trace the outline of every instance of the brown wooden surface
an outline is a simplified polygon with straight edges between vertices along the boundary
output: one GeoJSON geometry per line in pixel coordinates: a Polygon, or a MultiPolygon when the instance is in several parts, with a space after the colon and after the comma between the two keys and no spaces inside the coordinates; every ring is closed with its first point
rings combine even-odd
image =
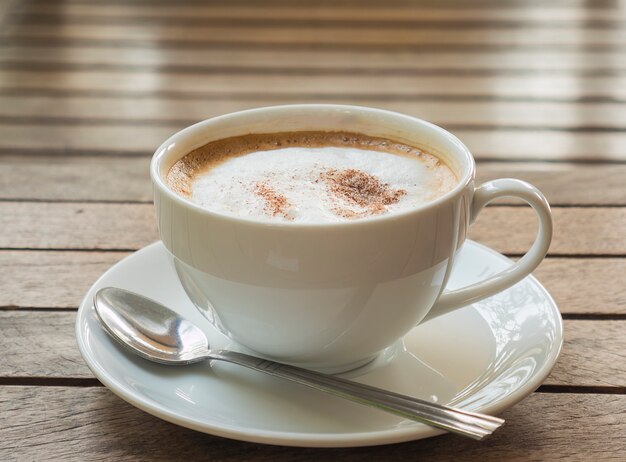
{"type": "Polygon", "coordinates": [[[53,48],[31,45],[27,47],[7,44],[0,51],[0,61],[12,67],[51,68],[111,68],[129,71],[149,66],[161,69],[184,69],[189,71],[229,70],[285,73],[297,71],[322,74],[326,73],[335,74],[364,71],[372,73],[443,73],[451,71],[474,74],[496,73],[525,74],[530,73],[588,75],[615,74],[626,67],[620,51],[575,49],[557,50],[477,50],[451,51],[405,50],[381,51],[366,49],[355,51],[302,49],[295,50],[279,49],[274,50],[235,48],[226,50],[217,48],[149,48],[138,46],[115,47],[102,44],[95,46],[87,44],[58,45],[53,48]]]}
{"type": "MultiPolygon", "coordinates": [[[[475,0],[411,1],[337,0],[199,1],[146,0],[95,2],[87,0],[0,0],[0,347],[0,460],[408,460],[418,457],[436,460],[626,460],[626,407],[626,4],[617,0],[475,0]],[[505,413],[507,425],[489,440],[479,444],[451,436],[377,448],[315,450],[256,445],[209,436],[167,424],[132,407],[99,385],[81,358],[74,339],[75,310],[92,282],[114,263],[157,238],[147,169],[151,153],[172,133],[200,119],[245,108],[298,102],[339,102],[386,108],[426,118],[451,130],[469,146],[478,161],[478,181],[510,176],[524,179],[542,188],[554,208],[555,233],[549,256],[534,273],[554,297],[565,319],[565,344],[559,361],[541,389],[505,413]]],[[[531,210],[506,200],[486,209],[471,230],[471,237],[515,258],[525,251],[537,230],[531,210]]]]}
{"type": "MultiPolygon", "coordinates": [[[[0,226],[3,230],[0,240],[0,249],[89,249],[136,250],[156,240],[157,234],[154,210],[152,204],[68,203],[51,203],[23,201],[0,202],[0,226]]],[[[626,209],[621,207],[555,207],[553,211],[554,235],[550,250],[550,255],[607,255],[626,256],[626,209]]],[[[531,209],[511,206],[492,206],[484,209],[470,231],[470,237],[491,246],[502,253],[514,255],[524,253],[534,241],[535,234],[534,213],[531,209]]]]}
{"type": "Polygon", "coordinates": [[[352,461],[375,460],[401,461],[419,459],[443,461],[474,460],[547,460],[580,461],[598,460],[622,462],[624,450],[623,439],[618,438],[625,433],[626,396],[622,395],[565,393],[561,394],[535,393],[519,405],[502,414],[509,423],[508,431],[499,432],[480,444],[449,435],[427,440],[387,446],[346,449],[309,449],[259,445],[228,440],[199,433],[169,424],[129,406],[103,388],[49,387],[33,387],[13,386],[0,388],[0,408],[6,417],[0,451],[16,460],[38,460],[43,453],[48,460],[82,461],[87,460],[161,461],[178,460],[195,461],[218,460],[303,461],[342,460],[352,461]]]}
{"type": "MultiPolygon", "coordinates": [[[[6,272],[0,282],[0,307],[7,309],[55,308],[75,309],[94,280],[111,266],[129,254],[125,251],[89,252],[80,251],[4,250],[0,252],[0,263],[6,272]]],[[[626,287],[612,283],[617,275],[626,273],[626,258],[562,258],[552,257],[543,262],[534,274],[548,289],[554,297],[562,313],[569,315],[626,315],[626,287]],[[575,290],[571,290],[571,280],[587,281],[575,290]]]]}
{"type": "MultiPolygon", "coordinates": [[[[128,122],[98,121],[78,118],[51,123],[44,114],[38,123],[21,118],[0,120],[0,154],[41,154],[43,150],[49,155],[81,155],[150,156],[161,143],[178,130],[185,127],[180,123],[136,125],[128,122]]],[[[479,129],[456,128],[450,130],[465,142],[478,160],[519,161],[564,161],[625,163],[626,153],[623,148],[626,143],[626,132],[547,130],[499,127],[479,129]]],[[[241,109],[255,106],[250,102],[241,109]]],[[[375,105],[385,107],[384,101],[375,105]]],[[[134,102],[133,98],[129,98],[129,106],[134,102]]],[[[325,100],[335,101],[334,97],[325,100]]],[[[302,98],[306,103],[311,101],[302,98]]]]}
{"type": "MultiPolygon", "coordinates": [[[[148,169],[150,158],[146,156],[131,156],[119,157],[84,155],[49,156],[37,154],[28,155],[6,154],[1,157],[4,167],[0,172],[0,181],[5,187],[0,190],[0,201],[8,199],[62,201],[151,202],[152,194],[148,169]],[[91,171],[89,176],[84,175],[85,170],[91,171]]],[[[552,206],[565,205],[626,205],[626,188],[621,187],[626,177],[626,164],[581,164],[562,162],[549,164],[537,162],[495,162],[483,161],[478,163],[477,182],[481,183],[491,179],[512,176],[532,183],[542,190],[552,206]],[[602,177],[604,188],[595,188],[598,177],[602,177]]],[[[507,199],[502,199],[499,203],[513,203],[507,199]]]]}
{"type": "MultiPolygon", "coordinates": [[[[92,374],[82,360],[73,338],[75,313],[63,311],[0,310],[0,345],[5,353],[5,359],[0,365],[0,377],[21,378],[93,378],[92,374]]],[[[601,323],[587,320],[565,320],[565,341],[563,355],[545,384],[563,387],[613,387],[619,389],[626,389],[626,375],[622,373],[626,343],[626,320],[608,320],[601,323]]]]}
{"type": "MultiPolygon", "coordinates": [[[[443,97],[464,97],[521,98],[528,97],[564,101],[583,98],[619,102],[626,101],[626,76],[619,75],[609,76],[574,77],[567,75],[515,75],[455,76],[448,74],[439,76],[371,75],[357,73],[356,75],[263,75],[264,91],[296,98],[320,95],[327,98],[343,98],[371,93],[383,98],[413,98],[436,94],[443,97]]],[[[209,74],[205,75],[172,71],[160,72],[160,79],[153,79],[153,72],[140,70],[133,72],[98,70],[51,70],[44,73],[37,70],[0,69],[0,90],[4,92],[16,91],[59,92],[75,92],[96,94],[102,92],[121,94],[165,94],[173,87],[184,89],[183,94],[193,93],[211,95],[224,94],[259,95],[259,76],[231,73],[209,74]]]]}
{"type": "MultiPolygon", "coordinates": [[[[131,101],[101,97],[67,97],[11,95],[0,95],[0,119],[8,123],[39,121],[55,124],[76,120],[120,124],[122,120],[134,125],[189,125],[195,121],[238,110],[255,105],[263,106],[291,102],[287,99],[260,99],[253,102],[213,99],[208,106],[206,101],[175,98],[164,99],[153,97],[142,98],[131,101]]],[[[607,103],[543,102],[500,101],[484,102],[434,101],[408,102],[399,101],[386,103],[385,107],[394,111],[413,114],[452,129],[456,127],[482,129],[504,127],[579,130],[619,130],[623,128],[626,117],[626,108],[622,105],[607,103]]],[[[341,102],[374,106],[381,103],[375,100],[354,100],[337,98],[341,102]]]]}

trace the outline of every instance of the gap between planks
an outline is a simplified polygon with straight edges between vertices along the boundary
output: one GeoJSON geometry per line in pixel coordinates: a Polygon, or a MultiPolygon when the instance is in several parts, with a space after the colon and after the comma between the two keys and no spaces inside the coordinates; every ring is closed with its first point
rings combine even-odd
{"type": "Polygon", "coordinates": [[[93,71],[97,70],[119,72],[136,72],[196,74],[204,75],[223,74],[246,75],[285,75],[302,76],[319,75],[342,76],[376,75],[385,76],[389,75],[412,76],[448,76],[452,74],[459,76],[473,76],[540,75],[569,76],[574,78],[593,77],[606,77],[621,76],[626,73],[626,69],[603,68],[586,70],[548,69],[479,69],[457,68],[425,69],[401,67],[390,67],[386,68],[372,67],[323,68],[315,67],[257,67],[246,65],[226,66],[161,64],[161,65],[140,64],[88,63],[56,63],[10,60],[0,60],[0,64],[3,69],[36,71],[93,71]]]}
{"type": "Polygon", "coordinates": [[[626,50],[626,46],[620,43],[610,44],[568,44],[552,45],[543,43],[531,44],[518,44],[514,43],[500,44],[489,43],[473,44],[415,44],[345,43],[283,42],[246,42],[242,41],[230,42],[209,39],[192,41],[151,38],[132,40],[121,39],[77,38],[61,38],[52,36],[44,37],[17,37],[5,36],[0,39],[0,45],[20,45],[46,47],[56,47],[60,46],[75,47],[81,46],[100,47],[137,48],[175,50],[200,50],[208,48],[226,50],[301,51],[332,51],[355,52],[371,51],[382,52],[467,52],[490,51],[498,52],[511,50],[517,52],[523,51],[532,52],[542,51],[567,52],[577,51],[582,48],[590,52],[605,52],[622,53],[626,50]]]}
{"type": "MultiPolygon", "coordinates": [[[[149,199],[143,200],[89,199],[49,199],[27,198],[4,198],[0,197],[0,202],[5,203],[32,203],[37,204],[41,203],[46,204],[107,204],[130,205],[140,205],[153,204],[153,201],[149,199]]],[[[625,208],[626,204],[585,203],[575,203],[561,204],[550,202],[551,209],[562,208],[578,208],[580,209],[591,208],[595,209],[600,208],[625,208]]],[[[506,202],[502,203],[495,203],[489,204],[484,208],[501,207],[514,207],[525,208],[529,205],[521,203],[511,203],[506,202]]]]}
{"type": "MultiPolygon", "coordinates": [[[[626,320],[626,313],[561,313],[563,320],[592,321],[622,321],[626,320]]],[[[78,307],[74,306],[62,307],[35,307],[12,305],[5,306],[0,306],[0,311],[38,312],[77,312],[78,307]]]]}
{"type": "MultiPolygon", "coordinates": [[[[52,387],[73,387],[90,388],[95,387],[102,388],[106,387],[96,378],[46,377],[0,377],[0,386],[52,387]]],[[[560,393],[577,394],[601,394],[622,395],[626,394],[626,387],[588,386],[574,386],[552,385],[542,385],[533,392],[537,393],[560,394],[560,393]]]]}
{"type": "MultiPolygon", "coordinates": [[[[271,10],[266,8],[252,11],[245,14],[238,12],[222,14],[197,15],[198,11],[192,12],[185,16],[173,14],[178,10],[171,10],[158,15],[145,10],[137,12],[127,11],[122,14],[93,14],[89,12],[74,13],[67,10],[61,13],[14,13],[9,16],[8,23],[15,25],[51,25],[68,24],[91,25],[171,25],[195,27],[200,26],[226,26],[230,28],[245,28],[249,27],[270,28],[290,28],[297,27],[318,28],[323,31],[334,28],[363,29],[379,29],[392,28],[396,29],[445,30],[463,30],[474,29],[485,30],[505,28],[527,30],[530,34],[534,30],[549,29],[553,30],[572,29],[588,32],[599,29],[605,30],[622,29],[626,24],[623,18],[574,19],[567,21],[516,19],[499,19],[431,18],[388,18],[376,19],[375,15],[387,10],[371,11],[371,17],[337,17],[338,13],[329,11],[326,15],[314,14],[320,10],[303,11],[300,15],[280,15],[281,10],[271,10]]],[[[346,14],[359,11],[350,10],[343,13],[346,14]]]]}
{"type": "MultiPolygon", "coordinates": [[[[69,97],[106,98],[121,99],[149,99],[153,98],[166,99],[195,100],[200,99],[210,101],[266,101],[270,99],[279,100],[293,104],[304,102],[329,102],[324,100],[336,101],[345,94],[316,92],[307,94],[285,93],[269,91],[262,93],[247,91],[212,91],[208,92],[191,90],[137,90],[82,89],[78,88],[66,90],[62,89],[7,87],[0,87],[0,95],[14,96],[69,97]]],[[[496,102],[531,103],[597,103],[621,105],[626,102],[626,98],[610,96],[586,95],[567,97],[558,97],[525,95],[479,94],[454,94],[433,92],[429,93],[409,94],[396,93],[392,94],[380,94],[373,93],[349,93],[349,99],[362,103],[370,101],[377,103],[396,102],[496,102]]]]}
{"type": "MultiPolygon", "coordinates": [[[[197,123],[199,119],[151,119],[143,118],[127,119],[100,117],[79,117],[57,116],[53,117],[41,116],[0,115],[0,125],[28,125],[51,126],[62,126],[67,125],[78,126],[82,125],[93,126],[158,127],[170,127],[189,126],[197,123]]],[[[478,132],[485,131],[493,132],[502,131],[529,131],[542,132],[547,131],[567,133],[587,133],[591,134],[614,133],[626,133],[626,126],[610,126],[599,124],[580,124],[572,126],[526,125],[516,125],[480,123],[445,123],[446,129],[454,131],[458,130],[478,132]]]]}

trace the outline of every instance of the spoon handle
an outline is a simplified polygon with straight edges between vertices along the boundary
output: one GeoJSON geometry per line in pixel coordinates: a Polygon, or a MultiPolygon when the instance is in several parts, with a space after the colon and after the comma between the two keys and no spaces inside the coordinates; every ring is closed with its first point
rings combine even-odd
{"type": "Polygon", "coordinates": [[[223,360],[308,386],[326,393],[338,396],[365,405],[371,406],[396,415],[478,440],[482,439],[491,434],[504,423],[503,419],[476,413],[469,412],[441,405],[399,394],[334,376],[267,360],[241,353],[227,350],[211,350],[210,359],[223,360]]]}

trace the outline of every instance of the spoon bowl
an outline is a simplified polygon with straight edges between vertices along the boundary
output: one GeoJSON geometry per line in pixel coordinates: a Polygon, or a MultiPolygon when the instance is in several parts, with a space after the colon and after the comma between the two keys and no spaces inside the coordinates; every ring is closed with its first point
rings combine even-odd
{"type": "Polygon", "coordinates": [[[238,352],[221,349],[211,350],[207,337],[201,329],[175,312],[153,300],[119,288],[108,287],[99,290],[94,297],[94,307],[101,323],[108,334],[130,351],[148,360],[167,365],[185,365],[209,359],[226,361],[268,374],[302,384],[326,393],[341,397],[391,413],[478,440],[487,437],[505,422],[499,418],[460,410],[399,394],[329,375],[267,360],[238,352]]]}
{"type": "Polygon", "coordinates": [[[98,291],[94,298],[94,304],[101,323],[109,334],[126,348],[143,358],[163,364],[174,365],[187,365],[205,360],[209,354],[209,345],[207,337],[201,329],[173,311],[141,295],[118,288],[109,287],[98,291]]]}

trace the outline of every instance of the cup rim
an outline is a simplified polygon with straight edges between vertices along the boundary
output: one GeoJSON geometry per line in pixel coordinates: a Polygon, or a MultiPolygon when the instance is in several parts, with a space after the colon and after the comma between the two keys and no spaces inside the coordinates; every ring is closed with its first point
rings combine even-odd
{"type": "Polygon", "coordinates": [[[153,155],[150,165],[150,174],[153,187],[158,188],[160,193],[165,195],[176,204],[211,218],[227,221],[237,224],[276,228],[295,229],[338,227],[355,227],[405,219],[437,207],[462,192],[475,177],[475,161],[469,149],[454,135],[441,127],[425,120],[410,115],[388,110],[354,105],[328,104],[290,104],[259,107],[225,114],[200,121],[185,128],[173,134],[159,146],[153,155]],[[395,212],[391,214],[375,215],[347,221],[327,222],[267,221],[217,212],[209,210],[174,192],[165,184],[165,180],[160,173],[160,167],[167,156],[169,149],[181,138],[190,135],[200,128],[231,118],[257,113],[262,113],[268,110],[286,110],[284,109],[305,110],[351,110],[386,116],[399,117],[436,132],[446,138],[454,144],[467,167],[453,189],[431,201],[404,211],[395,212]]]}

